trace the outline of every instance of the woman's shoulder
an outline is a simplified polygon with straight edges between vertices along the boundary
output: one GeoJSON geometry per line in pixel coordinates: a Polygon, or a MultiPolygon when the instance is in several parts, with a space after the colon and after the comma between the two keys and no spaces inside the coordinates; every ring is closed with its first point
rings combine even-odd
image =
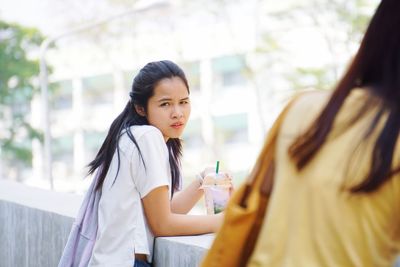
{"type": "Polygon", "coordinates": [[[130,130],[134,136],[136,140],[138,140],[144,137],[151,138],[163,139],[163,136],[160,130],[157,128],[151,125],[136,125],[130,127],[130,130]]]}
{"type": "MultiPolygon", "coordinates": [[[[157,128],[153,126],[149,125],[136,125],[130,127],[129,130],[132,134],[135,140],[139,145],[139,146],[144,143],[163,144],[165,144],[161,131],[157,128]]],[[[127,131],[124,130],[121,135],[119,142],[120,149],[123,151],[132,149],[136,146],[132,146],[132,141],[127,132],[127,131]]]]}
{"type": "Polygon", "coordinates": [[[321,110],[331,96],[331,91],[323,90],[314,90],[312,91],[306,91],[300,92],[294,95],[289,102],[290,106],[286,114],[281,126],[281,133],[285,136],[296,136],[301,133],[311,125],[311,124],[318,115],[321,110]]]}
{"type": "Polygon", "coordinates": [[[291,123],[296,123],[307,124],[315,118],[319,113],[325,105],[329,99],[331,95],[332,91],[324,90],[314,90],[312,91],[307,91],[301,92],[295,95],[292,100],[293,101],[286,117],[286,121],[291,121],[291,123]]]}
{"type": "MultiPolygon", "coordinates": [[[[333,90],[311,90],[305,91],[296,94],[292,100],[291,106],[286,116],[284,124],[285,130],[289,132],[293,130],[297,133],[302,132],[310,126],[321,112],[331,98],[333,90]]],[[[368,96],[369,96],[368,91],[360,88],[354,88],[348,96],[341,108],[341,111],[336,121],[341,121],[343,116],[347,118],[348,114],[350,114],[352,110],[356,110],[359,106],[363,104],[368,96]]]]}
{"type": "MultiPolygon", "coordinates": [[[[293,105],[293,109],[307,109],[311,108],[316,109],[322,109],[326,105],[328,101],[332,96],[333,90],[308,90],[299,93],[294,96],[296,99],[293,105]]],[[[346,98],[346,101],[343,103],[346,105],[352,106],[357,103],[364,103],[367,98],[373,97],[369,91],[365,88],[354,88],[346,98]]]]}
{"type": "Polygon", "coordinates": [[[315,109],[321,109],[321,107],[325,105],[328,100],[331,96],[332,92],[331,90],[308,90],[310,91],[305,91],[297,93],[294,97],[295,98],[295,102],[293,104],[292,109],[297,110],[305,109],[311,112],[310,108],[315,109]]]}

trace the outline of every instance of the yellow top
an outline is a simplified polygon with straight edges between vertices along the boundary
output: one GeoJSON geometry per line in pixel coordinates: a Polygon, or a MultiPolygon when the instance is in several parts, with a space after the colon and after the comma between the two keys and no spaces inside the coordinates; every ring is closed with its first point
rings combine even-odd
{"type": "MultiPolygon", "coordinates": [[[[380,130],[376,130],[365,144],[360,145],[360,141],[377,111],[373,109],[344,132],[338,131],[349,119],[366,99],[366,91],[357,89],[347,98],[335,121],[333,130],[315,158],[299,173],[288,156],[288,148],[299,134],[304,131],[318,114],[329,98],[330,92],[311,92],[299,98],[289,111],[282,125],[277,142],[275,182],[265,221],[260,233],[259,239],[248,266],[283,266],[287,267],[360,266],[365,267],[392,266],[396,255],[400,250],[400,175],[395,176],[373,193],[357,195],[341,190],[344,186],[352,186],[362,180],[368,172],[373,144],[380,130]]],[[[394,158],[396,167],[400,162],[400,149],[398,141],[394,158]]],[[[378,124],[381,128],[384,117],[378,124]]]]}

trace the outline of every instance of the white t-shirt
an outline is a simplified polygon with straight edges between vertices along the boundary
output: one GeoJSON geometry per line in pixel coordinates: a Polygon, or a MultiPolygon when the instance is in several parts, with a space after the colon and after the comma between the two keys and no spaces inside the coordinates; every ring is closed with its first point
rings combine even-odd
{"type": "Polygon", "coordinates": [[[120,161],[119,171],[117,177],[118,161],[117,151],[114,155],[109,169],[103,184],[98,213],[98,233],[89,266],[94,267],[133,267],[135,253],[147,254],[150,260],[153,250],[154,237],[151,232],[144,215],[141,199],[154,189],[158,187],[167,185],[171,195],[171,177],[167,146],[161,133],[155,126],[145,126],[131,126],[131,131],[139,146],[145,165],[139,155],[138,150],[126,133],[122,135],[119,142],[120,152],[120,161]]]}

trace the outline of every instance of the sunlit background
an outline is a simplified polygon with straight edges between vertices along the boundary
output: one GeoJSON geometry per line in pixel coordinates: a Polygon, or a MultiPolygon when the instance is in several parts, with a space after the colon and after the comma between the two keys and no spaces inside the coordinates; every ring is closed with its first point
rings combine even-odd
{"type": "Polygon", "coordinates": [[[365,27],[377,4],[378,0],[276,0],[206,0],[190,1],[176,0],[154,1],[102,0],[70,0],[58,1],[0,0],[0,178],[19,181],[26,184],[66,192],[82,192],[87,185],[86,166],[94,157],[102,142],[112,121],[123,109],[129,98],[128,94],[134,75],[149,61],[168,59],[178,63],[187,74],[191,88],[192,115],[183,137],[184,143],[183,170],[187,181],[192,180],[197,172],[219,160],[222,168],[233,173],[235,185],[243,181],[254,163],[271,123],[290,96],[301,90],[315,89],[322,90],[332,88],[356,50],[365,27]],[[41,54],[48,69],[48,112],[44,109],[46,101],[41,94],[39,74],[39,59],[41,54]],[[48,160],[44,147],[46,120],[48,114],[50,139],[50,167],[45,165],[48,160]],[[40,53],[40,43],[51,40],[50,46],[40,53]]]}

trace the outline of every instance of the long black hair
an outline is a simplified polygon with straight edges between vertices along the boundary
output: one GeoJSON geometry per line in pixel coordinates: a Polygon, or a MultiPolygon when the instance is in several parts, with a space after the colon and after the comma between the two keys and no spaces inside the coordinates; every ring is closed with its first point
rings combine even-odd
{"type": "Polygon", "coordinates": [[[400,0],[382,0],[372,18],[361,43],[360,47],[347,71],[339,82],[327,104],[311,126],[304,134],[298,137],[289,149],[289,153],[299,170],[305,167],[312,159],[323,145],[331,129],[335,118],[347,97],[354,88],[360,88],[369,91],[370,98],[366,103],[360,113],[357,114],[359,119],[377,104],[373,99],[378,99],[380,103],[378,112],[370,127],[369,132],[376,128],[378,121],[388,115],[384,125],[374,145],[370,170],[362,182],[349,189],[354,193],[366,193],[375,191],[386,181],[400,171],[399,167],[392,168],[392,164],[395,146],[399,136],[400,122],[400,34],[398,28],[400,24],[400,0]]]}
{"type": "MultiPolygon", "coordinates": [[[[99,190],[102,186],[105,178],[110,166],[114,153],[117,152],[118,164],[117,177],[120,166],[119,141],[122,134],[126,132],[128,136],[137,148],[141,156],[140,149],[130,129],[132,125],[149,125],[146,117],[139,115],[135,109],[135,105],[143,107],[146,112],[149,98],[154,95],[154,89],[160,81],[166,78],[178,77],[184,82],[189,92],[189,86],[185,75],[182,69],[174,63],[165,59],[164,61],[151,62],[145,65],[134,78],[130,94],[130,99],[122,112],[112,123],[104,141],[94,160],[88,164],[89,170],[88,175],[93,174],[98,168],[98,182],[95,190],[99,190]]],[[[171,171],[172,183],[172,195],[180,186],[180,161],[182,154],[182,146],[180,138],[169,138],[167,142],[167,146],[169,154],[169,162],[171,171]]]]}

